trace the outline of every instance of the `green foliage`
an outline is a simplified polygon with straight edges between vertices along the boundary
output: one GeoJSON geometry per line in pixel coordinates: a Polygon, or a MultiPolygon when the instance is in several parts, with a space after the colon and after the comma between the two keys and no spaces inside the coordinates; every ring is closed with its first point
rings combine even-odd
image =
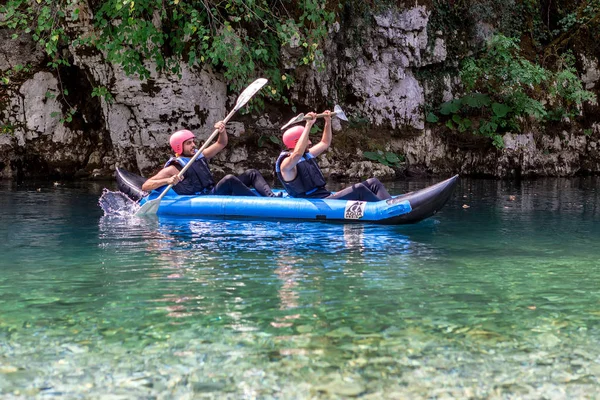
{"type": "Polygon", "coordinates": [[[106,87],[102,86],[98,87],[94,87],[91,94],[92,97],[101,97],[110,104],[112,104],[114,100],[114,98],[110,92],[106,87]]]}
{"type": "Polygon", "coordinates": [[[269,142],[276,145],[280,147],[283,145],[282,140],[277,136],[272,134],[270,135],[261,135],[258,140],[258,147],[262,147],[266,145],[264,144],[269,142]]]}
{"type": "Polygon", "coordinates": [[[7,70],[0,73],[0,80],[2,85],[9,85],[14,78],[19,76],[19,74],[24,73],[29,73],[31,70],[31,65],[27,64],[29,65],[22,66],[24,65],[17,65],[7,70]]]}
{"type": "Polygon", "coordinates": [[[462,101],[459,99],[453,99],[453,100],[443,103],[440,107],[440,113],[444,115],[449,115],[455,113],[459,111],[462,104],[462,101]]]}
{"type": "Polygon", "coordinates": [[[600,0],[583,0],[585,1],[566,2],[557,7],[557,12],[553,17],[553,23],[548,22],[546,35],[550,37],[566,37],[583,29],[588,30],[595,30],[598,26],[600,15],[600,0]]]}
{"type": "Polygon", "coordinates": [[[536,54],[552,55],[561,53],[567,45],[583,44],[584,48],[593,51],[598,48],[599,43],[595,43],[600,25],[600,0],[558,0],[543,2],[532,0],[454,0],[450,2],[443,0],[433,0],[433,4],[428,31],[456,32],[449,39],[450,53],[463,53],[466,49],[463,43],[465,34],[471,36],[484,25],[493,27],[494,31],[508,37],[518,37],[524,39],[536,54]]]}
{"type": "MultiPolygon", "coordinates": [[[[448,128],[462,132],[469,131],[491,138],[496,147],[503,147],[502,134],[510,130],[520,132],[523,124],[528,118],[542,123],[563,118],[576,116],[580,111],[582,103],[586,101],[596,102],[595,94],[584,89],[574,67],[574,58],[568,52],[562,57],[556,71],[552,71],[525,59],[520,53],[519,40],[496,34],[490,41],[487,48],[476,57],[467,57],[461,64],[460,75],[467,94],[441,104],[438,110],[439,114],[445,118],[443,122],[448,128]]],[[[428,122],[435,123],[439,117],[431,112],[427,117],[428,122]]]]}
{"type": "Polygon", "coordinates": [[[561,98],[565,106],[569,108],[577,107],[586,101],[593,103],[597,101],[596,96],[591,92],[584,89],[581,79],[577,76],[577,72],[574,67],[575,63],[575,57],[568,51],[560,60],[560,65],[562,68],[556,73],[553,85],[549,88],[553,97],[561,98]]]}
{"type": "Polygon", "coordinates": [[[431,123],[435,123],[439,121],[439,119],[433,112],[429,112],[426,117],[426,121],[431,123]]]}
{"type": "Polygon", "coordinates": [[[369,125],[370,124],[370,120],[367,116],[363,116],[359,114],[355,114],[357,115],[353,115],[349,116],[348,126],[352,129],[358,129],[363,128],[369,125]]]}
{"type": "Polygon", "coordinates": [[[363,152],[364,157],[370,160],[375,161],[387,166],[394,167],[399,167],[404,160],[404,155],[397,155],[391,152],[384,152],[379,150],[377,151],[363,152]]]}
{"type": "MultiPolygon", "coordinates": [[[[72,39],[66,32],[67,23],[78,18],[78,10],[68,14],[67,10],[77,6],[80,0],[37,0],[33,1],[23,0],[8,0],[0,8],[0,14],[3,18],[0,22],[0,28],[12,29],[15,33],[11,36],[13,40],[18,39],[20,31],[31,35],[32,39],[45,51],[49,58],[48,67],[56,69],[60,86],[62,84],[58,70],[59,66],[69,66],[68,61],[61,50],[72,39]]],[[[75,112],[74,108],[70,106],[66,99],[68,89],[61,88],[59,95],[47,92],[46,97],[52,99],[57,98],[70,110],[61,118],[61,122],[70,122],[75,112]]],[[[5,85],[10,82],[11,77],[21,72],[27,72],[29,67],[17,66],[10,71],[3,74],[2,81],[5,85]]]]}
{"type": "Polygon", "coordinates": [[[8,135],[14,134],[14,132],[16,128],[13,124],[9,123],[4,123],[0,124],[0,134],[10,134],[8,135]]]}
{"type": "MultiPolygon", "coordinates": [[[[294,82],[281,68],[280,50],[284,45],[302,49],[301,63],[323,65],[322,42],[336,17],[336,13],[317,0],[309,0],[272,2],[267,0],[97,0],[90,15],[96,30],[93,35],[77,36],[74,30],[68,30],[67,26],[80,18],[84,12],[87,18],[87,2],[80,0],[9,0],[0,7],[0,12],[4,17],[0,22],[0,26],[32,34],[35,41],[42,46],[50,57],[50,66],[68,65],[68,61],[62,57],[61,47],[71,43],[88,45],[106,53],[109,62],[121,65],[128,75],[137,75],[142,79],[148,79],[151,73],[148,61],[152,61],[157,71],[180,72],[181,61],[193,66],[210,65],[223,73],[233,91],[237,92],[259,76],[268,77],[270,86],[261,95],[288,105],[291,101],[285,94],[294,82]]],[[[107,98],[108,92],[95,91],[93,95],[107,98]]]]}
{"type": "Polygon", "coordinates": [[[471,132],[489,137],[497,147],[501,147],[503,134],[508,131],[519,131],[529,122],[547,123],[580,115],[583,102],[596,102],[594,94],[585,90],[575,68],[575,63],[570,51],[586,54],[596,54],[600,49],[600,43],[597,39],[600,28],[600,0],[557,0],[549,2],[507,0],[501,2],[494,0],[457,0],[450,2],[442,0],[434,0],[428,31],[452,32],[447,37],[448,59],[464,58],[459,68],[466,95],[443,104],[436,109],[426,111],[426,122],[438,123],[454,130],[471,132]],[[466,43],[476,37],[482,37],[488,27],[497,33],[483,50],[475,50],[475,56],[464,56],[474,51],[466,43]],[[482,104],[474,96],[487,102],[482,104]]]}
{"type": "MultiPolygon", "coordinates": [[[[4,5],[0,6],[0,14],[4,17],[0,24],[0,28],[8,28],[18,32],[23,32],[32,35],[33,40],[35,41],[43,48],[50,58],[49,65],[53,67],[60,65],[68,65],[68,61],[62,57],[59,51],[59,47],[61,42],[68,39],[65,29],[67,21],[72,20],[73,15],[67,15],[64,10],[69,7],[78,2],[78,0],[63,0],[59,1],[51,0],[38,0],[34,1],[26,0],[7,0],[4,5]]],[[[18,39],[18,33],[13,33],[12,39],[18,39]]]]}
{"type": "Polygon", "coordinates": [[[62,123],[68,123],[72,122],[73,118],[77,111],[76,108],[70,108],[64,114],[60,112],[53,112],[52,111],[51,116],[53,118],[62,117],[58,120],[62,123]]]}
{"type": "Polygon", "coordinates": [[[74,114],[75,115],[77,111],[77,109],[75,108],[71,108],[67,110],[67,111],[60,120],[61,123],[68,123],[72,122],[74,114]]]}

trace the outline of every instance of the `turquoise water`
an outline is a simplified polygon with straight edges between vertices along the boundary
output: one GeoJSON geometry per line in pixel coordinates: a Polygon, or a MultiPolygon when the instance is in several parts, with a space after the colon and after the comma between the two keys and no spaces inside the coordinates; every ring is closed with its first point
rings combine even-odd
{"type": "MultiPolygon", "coordinates": [[[[437,216],[414,226],[358,225],[106,217],[97,205],[103,187],[112,183],[0,185],[0,392],[3,398],[315,399],[480,398],[600,398],[600,247],[600,178],[538,180],[523,183],[462,179],[451,200],[437,216]]],[[[425,187],[435,181],[389,183],[392,194],[425,187]]]]}

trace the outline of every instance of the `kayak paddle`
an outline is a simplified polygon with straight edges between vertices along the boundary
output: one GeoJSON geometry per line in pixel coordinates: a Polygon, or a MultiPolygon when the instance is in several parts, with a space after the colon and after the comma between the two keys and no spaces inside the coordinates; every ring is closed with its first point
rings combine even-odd
{"type": "MultiPolygon", "coordinates": [[[[233,115],[242,107],[267,83],[267,79],[261,78],[256,80],[243,91],[238,98],[234,108],[223,121],[226,124],[233,115]]],[[[146,201],[135,214],[137,216],[153,214],[156,214],[160,205],[161,200],[173,185],[169,185],[160,195],[157,199],[146,201]]],[[[208,145],[218,134],[220,130],[216,129],[204,143],[202,147],[196,152],[192,158],[177,175],[181,178],[187,170],[208,145]]]]}
{"type": "MultiPolygon", "coordinates": [[[[281,126],[281,130],[283,130],[289,126],[299,122],[305,121],[309,119],[304,113],[302,113],[293,118],[282,127],[281,126]]],[[[336,116],[340,119],[344,121],[349,121],[342,109],[339,105],[335,105],[334,110],[330,115],[332,116],[336,116]]],[[[327,114],[317,114],[315,118],[322,118],[327,114]]]]}

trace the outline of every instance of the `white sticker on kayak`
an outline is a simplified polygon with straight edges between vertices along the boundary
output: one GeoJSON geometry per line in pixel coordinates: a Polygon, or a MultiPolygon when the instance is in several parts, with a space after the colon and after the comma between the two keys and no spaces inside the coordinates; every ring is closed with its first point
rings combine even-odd
{"type": "Polygon", "coordinates": [[[346,203],[344,217],[346,219],[359,219],[363,217],[366,204],[366,202],[358,201],[347,201],[346,203]]]}

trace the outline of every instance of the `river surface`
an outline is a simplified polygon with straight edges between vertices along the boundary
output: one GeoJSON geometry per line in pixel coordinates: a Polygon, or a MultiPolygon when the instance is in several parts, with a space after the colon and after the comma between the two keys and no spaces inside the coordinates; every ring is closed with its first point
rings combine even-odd
{"type": "MultiPolygon", "coordinates": [[[[97,203],[104,187],[114,190],[113,183],[0,184],[0,395],[4,398],[181,399],[317,399],[480,398],[559,399],[600,398],[600,177],[514,182],[462,179],[444,209],[434,217],[413,226],[348,225],[325,223],[275,222],[105,216],[97,203]]],[[[392,195],[418,189],[438,180],[386,183],[392,195]]]]}

